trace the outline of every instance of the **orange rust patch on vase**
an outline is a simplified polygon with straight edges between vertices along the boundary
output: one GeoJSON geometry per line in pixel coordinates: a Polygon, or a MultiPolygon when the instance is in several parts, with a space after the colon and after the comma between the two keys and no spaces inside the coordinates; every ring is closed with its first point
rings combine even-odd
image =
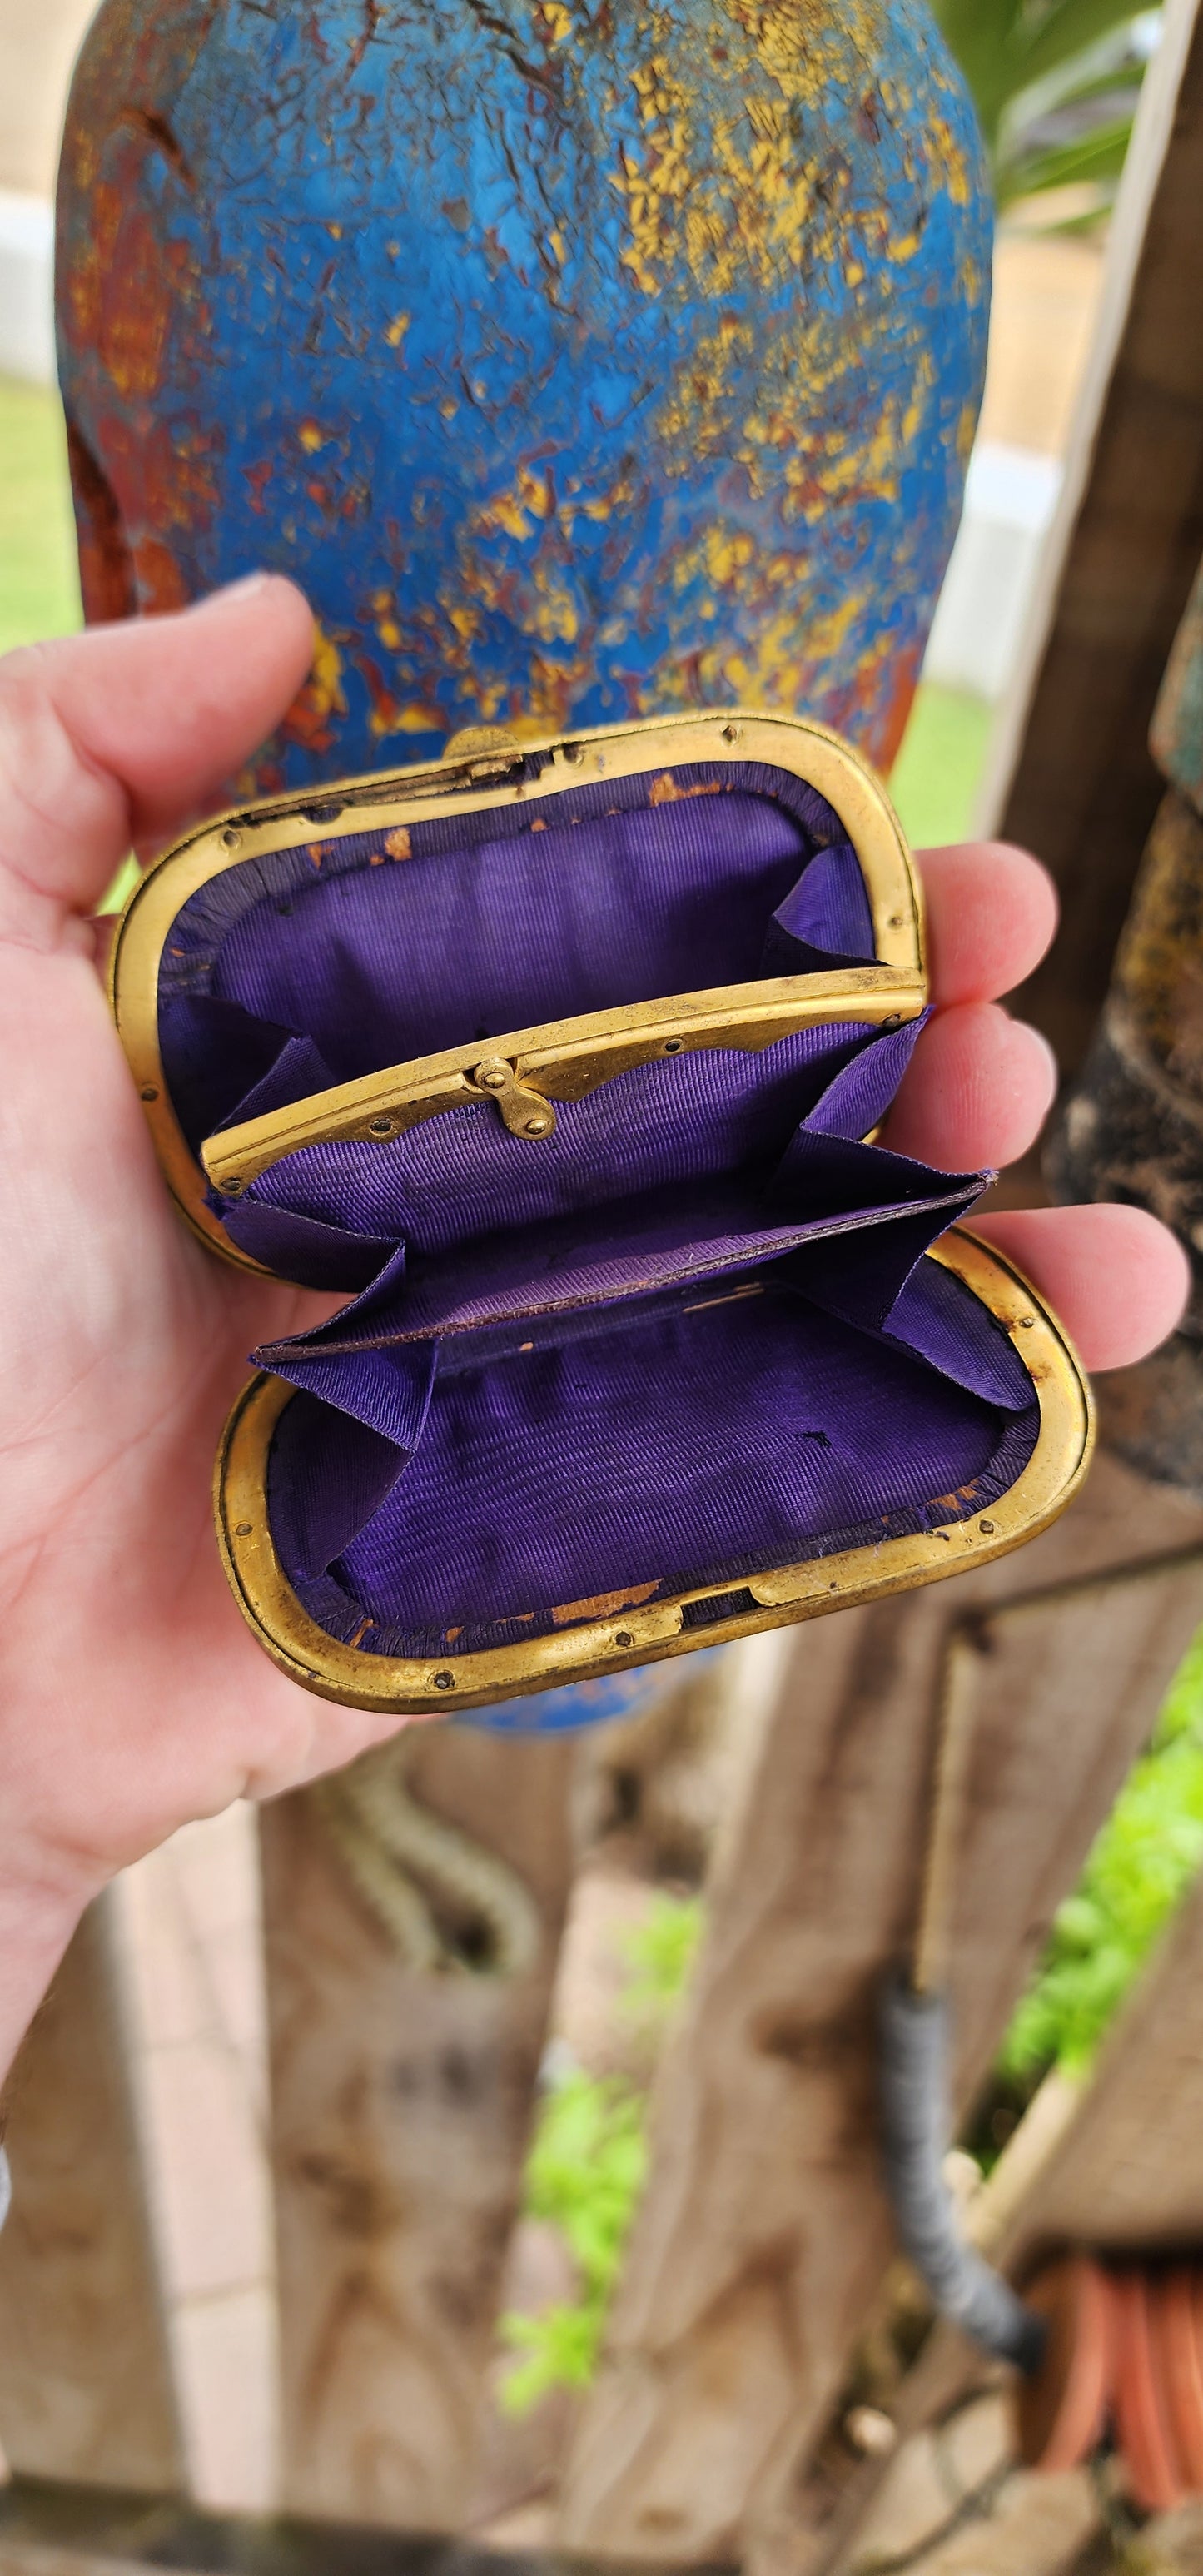
{"type": "Polygon", "coordinates": [[[391,830],[385,838],[384,850],[390,858],[399,861],[408,860],[412,854],[411,835],[408,827],[400,826],[391,830]]]}
{"type": "Polygon", "coordinates": [[[166,544],[153,536],[145,536],[134,546],[132,555],[141,613],[147,615],[164,614],[180,610],[188,605],[190,594],[182,572],[166,544]]]}
{"type": "Polygon", "coordinates": [[[179,282],[172,272],[170,248],[158,239],[145,215],[123,215],[119,233],[114,242],[115,260],[100,273],[98,351],[116,392],[129,399],[146,400],[158,391],[179,282]]]}

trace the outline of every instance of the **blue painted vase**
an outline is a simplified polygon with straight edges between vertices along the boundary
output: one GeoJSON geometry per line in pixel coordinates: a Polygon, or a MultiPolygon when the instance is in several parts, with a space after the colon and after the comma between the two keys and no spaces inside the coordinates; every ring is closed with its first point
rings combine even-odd
{"type": "Polygon", "coordinates": [[[899,740],[955,526],[983,375],[990,234],[982,158],[967,95],[922,0],[304,0],[104,0],[80,55],[67,118],[59,196],[59,330],[88,616],[168,608],[257,565],[293,573],[316,605],[323,635],[314,678],[247,784],[264,789],[435,754],[450,731],[485,720],[550,729],[740,700],[818,714],[887,765],[899,740]]]}

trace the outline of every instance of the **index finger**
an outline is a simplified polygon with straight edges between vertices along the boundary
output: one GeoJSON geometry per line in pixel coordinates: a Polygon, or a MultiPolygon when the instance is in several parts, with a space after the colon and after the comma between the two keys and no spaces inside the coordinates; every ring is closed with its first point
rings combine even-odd
{"type": "Polygon", "coordinates": [[[1056,891],[1046,870],[1028,853],[1007,843],[982,841],[920,851],[915,854],[926,900],[930,999],[939,1007],[968,1002],[993,1001],[1013,990],[1042,960],[1055,934],[1059,912],[1056,891]]]}

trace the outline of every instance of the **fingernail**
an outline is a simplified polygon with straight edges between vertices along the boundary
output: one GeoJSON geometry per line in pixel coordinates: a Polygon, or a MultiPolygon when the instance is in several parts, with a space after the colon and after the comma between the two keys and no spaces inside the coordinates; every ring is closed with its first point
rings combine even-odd
{"type": "Polygon", "coordinates": [[[249,596],[262,590],[279,577],[266,569],[258,569],[242,576],[232,582],[220,586],[192,604],[194,608],[203,610],[211,605],[249,596]]]}
{"type": "Polygon", "coordinates": [[[1055,1096],[1060,1084],[1060,1069],[1056,1052],[1045,1034],[1032,1023],[1020,1022],[1016,1024],[1022,1027],[1030,1038],[1036,1042],[1043,1054],[1047,1064],[1051,1092],[1055,1096]]]}

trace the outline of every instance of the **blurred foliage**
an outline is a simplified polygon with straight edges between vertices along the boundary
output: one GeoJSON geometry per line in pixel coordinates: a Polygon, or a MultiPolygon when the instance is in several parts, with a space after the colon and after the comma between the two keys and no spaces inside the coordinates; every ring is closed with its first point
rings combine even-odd
{"type": "Polygon", "coordinates": [[[933,0],[935,13],[972,92],[992,166],[998,207],[1048,190],[1089,183],[1099,191],[1098,204],[1107,202],[1122,167],[1143,71],[1157,40],[1160,10],[1134,11],[1121,0],[933,0]]]}
{"type": "Polygon", "coordinates": [[[624,2017],[652,2025],[659,2036],[684,1992],[700,1940],[705,1916],[701,1896],[678,1897],[658,1892],[643,1923],[626,1932],[620,1949],[629,1974],[619,2001],[624,2017]]]}
{"type": "Polygon", "coordinates": [[[970,836],[977,795],[992,732],[993,709],[985,700],[926,679],[919,684],[902,745],[889,780],[890,795],[913,848],[963,840],[970,836]]]}
{"type": "Polygon", "coordinates": [[[503,2341],[526,2355],[506,2378],[502,2398],[508,2412],[523,2414],[554,2386],[582,2387],[592,2378],[604,2320],[646,2171],[645,2094],[620,2078],[596,2078],[577,2070],[556,2083],[544,2097],[526,2171],[525,2212],[532,2217],[553,2222],[560,2230],[578,2268],[579,2290],[576,2301],[555,2303],[533,2315],[509,2314],[500,2323],[503,2341]]]}
{"type": "Polygon", "coordinates": [[[74,526],[69,489],[62,409],[56,394],[42,387],[0,378],[0,652],[74,630],[81,620],[74,526]]]}
{"type": "Polygon", "coordinates": [[[1030,2090],[1032,2081],[1053,2064],[1066,2074],[1079,2075],[1086,2069],[1117,2008],[1203,1862],[1203,1632],[1190,1649],[1164,1705],[1150,1748],[1133,1766],[1110,1817],[1095,1840],[1076,1890],[1060,1908],[1037,1975],[1015,2013],[1000,2059],[1001,2076],[1030,2090]]]}
{"type": "MultiPolygon", "coordinates": [[[[587,2387],[594,2374],[605,2320],[645,2178],[648,2089],[619,2077],[596,2077],[577,2069],[552,2084],[543,2098],[526,2169],[524,2213],[557,2225],[576,2264],[579,2286],[575,2301],[551,2304],[535,2315],[509,2314],[500,2321],[502,2341],[524,2356],[506,2377],[501,2398],[508,2413],[525,2414],[551,2389],[587,2387]]],[[[637,2019],[661,2038],[687,1984],[703,1926],[702,1900],[657,1893],[642,1924],[625,1935],[622,1948],[629,1973],[619,1998],[622,2016],[637,2019]]]]}

